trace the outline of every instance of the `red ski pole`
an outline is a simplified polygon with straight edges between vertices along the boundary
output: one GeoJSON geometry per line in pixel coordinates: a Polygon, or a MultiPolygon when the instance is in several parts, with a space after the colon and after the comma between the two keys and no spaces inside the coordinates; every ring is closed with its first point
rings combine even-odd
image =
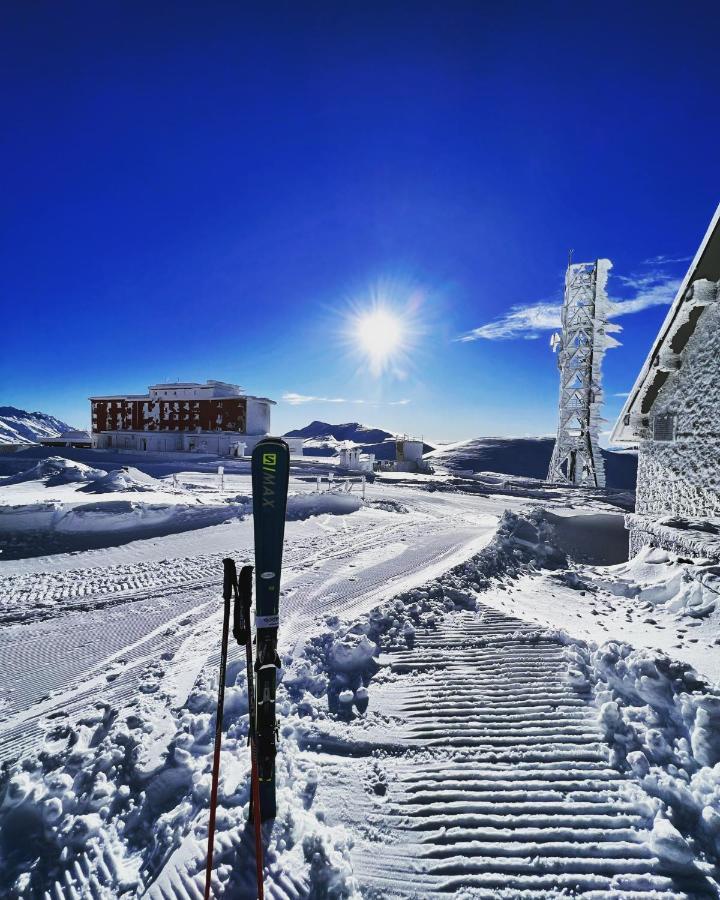
{"type": "Polygon", "coordinates": [[[236,584],[234,576],[235,567],[231,560],[225,560],[223,595],[224,604],[221,649],[220,674],[218,692],[215,736],[208,833],[208,844],[204,900],[210,900],[211,892],[211,881],[214,846],[221,749],[227,658],[230,611],[230,603],[236,584]],[[226,563],[232,563],[232,570],[226,563]]]}

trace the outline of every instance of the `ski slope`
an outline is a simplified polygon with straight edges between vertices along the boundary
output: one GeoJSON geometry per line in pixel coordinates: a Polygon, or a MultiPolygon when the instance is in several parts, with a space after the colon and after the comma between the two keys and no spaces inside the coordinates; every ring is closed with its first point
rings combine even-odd
{"type": "MultiPolygon", "coordinates": [[[[645,716],[660,732],[638,730],[635,745],[607,709],[622,696],[603,683],[592,653],[572,641],[573,618],[583,612],[576,627],[606,629],[613,618],[598,615],[600,600],[576,588],[580,571],[552,541],[561,533],[582,551],[584,534],[595,548],[586,560],[600,573],[597,527],[615,536],[618,512],[580,495],[543,498],[504,493],[425,490],[419,485],[376,483],[354,512],[315,515],[288,523],[281,607],[278,786],[279,818],[263,828],[267,898],[541,898],[577,896],[601,900],[717,897],[713,820],[692,824],[703,806],[720,806],[720,786],[710,763],[720,750],[711,736],[715,695],[697,695],[708,728],[685,747],[677,717],[664,724],[649,687],[645,716]],[[626,765],[623,752],[644,746],[651,775],[626,765]],[[651,754],[664,740],[673,748],[665,761],[651,754]],[[559,529],[557,516],[576,515],[559,529]],[[689,775],[676,771],[681,758],[689,775]]],[[[77,553],[6,561],[0,576],[0,757],[7,765],[0,808],[0,884],[9,897],[61,900],[142,896],[159,900],[202,898],[220,626],[222,557],[251,560],[252,519],[77,553]]],[[[245,664],[238,647],[230,646],[214,876],[214,896],[245,899],[255,896],[249,801],[245,664]]],[[[640,660],[639,672],[652,672],[650,660],[640,660]]],[[[241,475],[231,489],[248,492],[241,475]]]]}
{"type": "MultiPolygon", "coordinates": [[[[0,579],[1,598],[0,669],[4,674],[0,686],[0,762],[41,745],[48,721],[78,712],[101,691],[105,703],[124,703],[142,686],[156,682],[160,669],[172,679],[178,667],[171,662],[194,628],[219,635],[222,557],[232,551],[240,562],[252,558],[251,520],[231,526],[234,546],[221,552],[155,562],[50,572],[17,573],[0,579]],[[146,666],[160,658],[149,677],[146,666]]],[[[371,509],[350,517],[323,517],[309,525],[288,523],[283,584],[283,630],[295,642],[324,615],[351,610],[355,614],[371,607],[384,597],[431,578],[476,552],[493,534],[499,504],[491,504],[489,513],[480,515],[468,497],[449,504],[430,495],[420,495],[412,513],[402,514],[371,509]]],[[[200,672],[211,647],[192,650],[179,661],[180,671],[200,672]]],[[[208,528],[200,539],[212,545],[214,531],[208,528]]],[[[43,569],[42,561],[34,562],[33,569],[43,569]]],[[[86,554],[94,561],[97,553],[86,554]]]]}

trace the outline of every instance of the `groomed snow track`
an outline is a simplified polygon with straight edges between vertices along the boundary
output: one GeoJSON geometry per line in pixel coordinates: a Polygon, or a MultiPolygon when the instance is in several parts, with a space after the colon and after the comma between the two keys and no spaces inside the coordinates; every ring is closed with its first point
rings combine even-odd
{"type": "MultiPolygon", "coordinates": [[[[448,613],[434,629],[417,629],[415,649],[389,652],[383,659],[394,674],[388,684],[373,689],[393,723],[389,750],[380,757],[387,792],[369,801],[359,788],[358,771],[369,764],[365,752],[354,758],[313,751],[311,765],[320,765],[324,778],[338,778],[349,821],[366,823],[370,838],[357,841],[351,857],[361,896],[370,900],[422,900],[452,896],[469,900],[582,897],[586,900],[699,900],[717,896],[699,869],[680,878],[664,870],[647,843],[654,810],[640,786],[610,765],[593,706],[566,678],[567,663],[562,644],[527,623],[485,607],[476,612],[448,613]]],[[[116,896],[123,863],[97,845],[73,862],[42,900],[103,900],[116,896]]],[[[201,900],[205,857],[193,841],[179,848],[139,894],[155,900],[201,900]]],[[[245,822],[219,835],[215,857],[248,884],[232,900],[252,899],[252,853],[245,822]]],[[[303,878],[272,863],[265,869],[268,900],[297,900],[317,896],[303,878]]]]}
{"type": "Polygon", "coordinates": [[[383,840],[360,847],[353,864],[365,898],[403,898],[460,896],[466,898],[543,898],[579,895],[593,900],[716,896],[704,890],[700,873],[682,885],[663,869],[647,844],[652,810],[641,788],[612,768],[596,720],[596,710],[563,677],[567,669],[562,646],[518,620],[484,607],[479,613],[449,614],[434,630],[418,631],[415,649],[390,653],[388,660],[395,674],[413,673],[412,679],[398,678],[391,688],[397,699],[394,712],[407,720],[402,739],[409,749],[401,756],[384,758],[388,795],[372,819],[383,840]]]}

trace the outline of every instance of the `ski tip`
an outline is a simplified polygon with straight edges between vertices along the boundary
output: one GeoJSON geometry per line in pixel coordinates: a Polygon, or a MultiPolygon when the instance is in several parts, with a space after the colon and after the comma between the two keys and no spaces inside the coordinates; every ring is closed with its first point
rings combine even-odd
{"type": "Polygon", "coordinates": [[[255,446],[258,446],[269,443],[280,444],[284,445],[286,448],[288,445],[286,441],[282,438],[284,437],[267,435],[260,440],[255,446]]]}
{"type": "Polygon", "coordinates": [[[272,437],[268,436],[260,440],[255,446],[252,452],[252,460],[257,461],[262,460],[264,455],[270,453],[279,453],[283,459],[289,460],[289,445],[280,437],[272,437]]]}

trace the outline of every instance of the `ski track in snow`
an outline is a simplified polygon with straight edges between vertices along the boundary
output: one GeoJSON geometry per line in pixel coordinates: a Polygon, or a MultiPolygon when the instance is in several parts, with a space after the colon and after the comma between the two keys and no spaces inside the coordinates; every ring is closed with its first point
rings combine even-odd
{"type": "MultiPolygon", "coordinates": [[[[478,612],[449,614],[435,629],[418,632],[415,649],[390,653],[385,659],[395,676],[375,698],[375,704],[396,721],[391,739],[404,747],[403,753],[379,753],[372,766],[357,766],[353,788],[332,783],[332,790],[343,792],[349,808],[369,771],[383,791],[370,790],[366,804],[366,837],[351,853],[363,897],[390,898],[461,896],[470,898],[562,896],[562,891],[594,898],[680,898],[702,896],[695,884],[689,890],[664,870],[648,845],[647,827],[653,809],[642,789],[610,766],[607,747],[598,728],[596,710],[567,682],[563,647],[550,636],[540,639],[528,624],[483,606],[478,612]]],[[[348,766],[340,766],[335,771],[346,781],[348,766]]],[[[318,765],[318,753],[309,760],[318,765]]]]}
{"type": "MultiPolygon", "coordinates": [[[[311,721],[294,760],[296,781],[318,770],[317,791],[308,793],[306,809],[325,808],[328,826],[344,826],[355,841],[348,851],[357,887],[332,895],[269,857],[266,896],[275,900],[334,897],[398,900],[453,896],[470,899],[582,896],[590,900],[679,900],[717,896],[698,870],[674,875],[654,854],[650,839],[655,807],[636,780],[614,768],[589,694],[568,680],[565,650],[554,634],[480,602],[476,611],[448,610],[433,627],[417,628],[411,646],[384,651],[367,716],[354,718],[339,731],[331,720],[311,721]]],[[[145,713],[154,724],[153,739],[143,749],[137,768],[172,780],[172,769],[162,770],[162,757],[178,726],[176,717],[201,673],[218,668],[220,552],[193,557],[43,574],[6,576],[0,583],[3,601],[0,637],[0,760],[11,760],[39,747],[59,753],[67,739],[65,726],[91,711],[101,718],[141,697],[145,713]]],[[[493,535],[496,512],[512,504],[473,497],[414,497],[414,514],[377,513],[327,519],[310,540],[289,541],[284,560],[281,647],[298,655],[310,626],[331,613],[350,622],[388,598],[433,579],[476,553],[493,535]]],[[[68,859],[66,870],[42,895],[42,900],[108,899],[122,894],[127,862],[96,836],[68,859]]],[[[155,900],[199,900],[202,896],[205,846],[192,830],[155,871],[142,873],[144,895],[155,900]]],[[[217,837],[216,884],[226,881],[228,863],[251,872],[251,842],[240,809],[217,837]]],[[[238,778],[246,779],[247,759],[241,759],[238,778]]],[[[237,548],[238,561],[249,556],[248,545],[237,548]]],[[[154,787],[162,797],[173,785],[154,787]]],[[[255,896],[248,887],[237,898],[255,896]]]]}
{"type": "MultiPolygon", "coordinates": [[[[700,871],[679,875],[664,867],[650,845],[654,806],[639,784],[613,767],[590,699],[568,681],[564,648],[550,632],[545,635],[520,620],[481,605],[476,612],[450,612],[433,628],[417,629],[414,649],[388,651],[382,658],[385,668],[373,690],[373,706],[381,714],[351,723],[343,741],[321,723],[309,732],[295,762],[297,781],[318,770],[319,790],[308,802],[329,809],[329,825],[341,824],[355,833],[350,856],[357,892],[313,893],[306,879],[271,862],[266,866],[267,898],[297,900],[307,897],[362,897],[368,900],[457,897],[473,900],[582,896],[588,900],[695,900],[717,896],[700,871]]],[[[47,900],[111,896],[123,867],[100,842],[92,842],[45,896],[47,900]]],[[[173,853],[143,895],[156,900],[201,900],[204,877],[204,846],[192,836],[173,853]]],[[[252,871],[252,846],[243,821],[220,833],[215,856],[234,858],[234,867],[247,874],[252,871]]],[[[246,899],[254,896],[247,877],[248,888],[230,896],[246,899]]]]}
{"type": "MultiPolygon", "coordinates": [[[[194,558],[43,574],[6,576],[0,584],[6,626],[0,631],[0,727],[0,763],[36,747],[56,720],[79,712],[101,693],[103,702],[122,703],[140,688],[150,693],[157,689],[159,671],[173,668],[170,664],[187,629],[214,615],[217,621],[209,626],[219,632],[220,600],[218,595],[223,553],[194,558]],[[145,667],[156,660],[158,665],[145,674],[145,667]]],[[[491,538],[496,518],[486,515],[483,528],[469,527],[463,516],[437,516],[438,502],[422,504],[435,512],[437,519],[425,515],[437,529],[417,536],[418,518],[407,521],[396,513],[378,513],[364,528],[328,517],[321,533],[307,545],[291,544],[286,548],[283,579],[283,632],[292,643],[300,639],[304,624],[313,624],[319,615],[351,611],[355,614],[376,604],[381,598],[433,577],[471,555],[491,538]],[[364,566],[355,568],[352,563],[357,554],[365,555],[364,566]]],[[[194,669],[199,670],[208,659],[192,652],[194,669]]],[[[238,548],[237,559],[250,558],[250,548],[238,548]]]]}

